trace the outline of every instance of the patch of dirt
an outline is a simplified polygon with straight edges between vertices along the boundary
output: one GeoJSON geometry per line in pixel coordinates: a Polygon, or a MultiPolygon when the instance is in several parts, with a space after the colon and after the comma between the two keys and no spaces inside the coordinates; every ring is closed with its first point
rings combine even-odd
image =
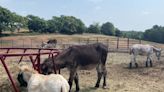
{"type": "MultiPolygon", "coordinates": [[[[154,57],[153,67],[149,67],[147,68],[145,67],[145,63],[146,57],[138,57],[137,59],[139,67],[137,68],[129,69],[128,67],[130,59],[130,55],[127,53],[109,53],[107,61],[107,65],[106,65],[108,73],[107,80],[107,84],[109,87],[109,89],[102,89],[102,82],[101,80],[100,88],[96,89],[94,88],[97,78],[96,69],[94,69],[90,71],[79,71],[79,76],[81,92],[163,92],[164,88],[164,56],[159,63],[154,57]]],[[[23,43],[22,39],[29,40],[23,45],[27,46],[26,45],[30,46],[29,43],[31,43],[31,39],[36,44],[32,44],[32,47],[35,46],[39,45],[38,41],[42,42],[41,41],[41,40],[45,41],[52,37],[56,38],[60,42],[69,42],[73,40],[78,40],[79,36],[80,35],[73,35],[73,37],[60,35],[56,36],[52,35],[42,35],[37,37],[33,36],[21,37],[23,36],[4,38],[1,39],[4,40],[17,40],[16,44],[14,46],[16,47],[22,45],[23,43]]],[[[13,88],[3,67],[1,63],[0,65],[0,92],[13,92],[13,88]]],[[[22,92],[26,92],[26,88],[20,88],[16,78],[18,73],[18,67],[17,63],[16,58],[13,58],[6,61],[6,62],[16,84],[21,91],[22,92]]],[[[65,69],[61,71],[61,73],[67,80],[68,78],[69,72],[65,69]]],[[[87,36],[80,37],[86,39],[92,35],[87,36]]],[[[102,39],[105,39],[104,36],[98,36],[102,39]]],[[[75,90],[75,85],[73,85],[73,90],[75,90]]],[[[92,36],[92,37],[97,38],[97,34],[96,36],[92,36]]],[[[0,53],[4,53],[2,52],[0,52],[0,53]]],[[[31,65],[28,63],[27,63],[27,64],[31,65]]]]}

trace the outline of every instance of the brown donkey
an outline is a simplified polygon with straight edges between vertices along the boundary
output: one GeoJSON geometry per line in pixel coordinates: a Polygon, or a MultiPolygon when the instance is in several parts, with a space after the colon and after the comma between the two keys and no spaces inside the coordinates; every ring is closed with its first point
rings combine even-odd
{"type": "Polygon", "coordinates": [[[61,68],[67,67],[69,69],[70,73],[69,81],[68,82],[70,86],[70,91],[71,91],[73,79],[75,81],[76,87],[76,92],[78,92],[80,90],[79,85],[79,80],[77,71],[80,70],[88,70],[92,69],[96,67],[97,71],[97,74],[98,78],[95,87],[99,87],[100,82],[102,75],[104,80],[103,83],[103,88],[106,88],[106,81],[107,71],[105,66],[108,52],[108,47],[105,45],[101,43],[94,43],[96,44],[83,45],[79,45],[70,47],[62,52],[53,60],[50,58],[46,59],[42,65],[41,64],[41,69],[43,74],[48,74],[53,72],[53,63],[54,63],[61,68]]]}

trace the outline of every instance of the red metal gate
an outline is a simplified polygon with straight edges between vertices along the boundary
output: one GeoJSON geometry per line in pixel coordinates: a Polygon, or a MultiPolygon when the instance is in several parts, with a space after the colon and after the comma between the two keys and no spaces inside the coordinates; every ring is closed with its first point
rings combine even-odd
{"type": "MultiPolygon", "coordinates": [[[[57,49],[49,49],[33,48],[0,48],[0,50],[4,50],[7,52],[0,54],[0,61],[1,61],[4,68],[11,82],[15,92],[19,92],[18,88],[17,88],[15,83],[11,75],[11,73],[10,73],[8,68],[5,62],[5,59],[8,57],[22,57],[20,58],[18,63],[22,62],[24,56],[29,57],[30,60],[32,64],[34,69],[38,71],[40,74],[41,70],[40,72],[40,66],[41,56],[44,55],[48,55],[48,57],[53,57],[58,55],[59,54],[59,50],[57,49]],[[14,50],[21,50],[24,52],[22,53],[11,53],[9,52],[14,50]],[[31,53],[27,52],[29,53],[25,53],[29,50],[33,50],[31,51],[35,50],[36,52],[31,53]]],[[[54,70],[56,74],[56,67],[54,70]]]]}

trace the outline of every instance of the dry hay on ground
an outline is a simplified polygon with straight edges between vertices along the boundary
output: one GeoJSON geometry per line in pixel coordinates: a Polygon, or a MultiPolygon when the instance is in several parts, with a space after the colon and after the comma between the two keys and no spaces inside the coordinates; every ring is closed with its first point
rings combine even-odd
{"type": "MultiPolygon", "coordinates": [[[[162,56],[161,62],[157,62],[155,58],[153,63],[153,67],[146,68],[145,66],[145,62],[146,57],[141,57],[137,58],[139,62],[139,68],[129,69],[128,70],[128,66],[130,59],[130,58],[129,54],[121,53],[110,53],[108,57],[107,63],[107,67],[106,65],[108,72],[107,82],[109,85],[110,89],[102,89],[102,88],[95,89],[94,86],[97,79],[97,77],[95,69],[90,71],[79,71],[79,76],[80,82],[81,92],[163,92],[164,88],[164,59],[162,56]],[[144,61],[144,62],[140,62],[143,61],[144,61]]],[[[2,65],[0,65],[0,88],[0,92],[11,92],[12,88],[12,87],[9,80],[6,78],[8,78],[3,68],[2,69],[2,65]]],[[[17,62],[13,61],[9,62],[7,62],[7,65],[9,65],[10,71],[13,75],[15,80],[16,80],[17,68],[17,62]]],[[[65,69],[61,71],[61,74],[66,78],[68,78],[68,71],[65,69]]],[[[73,90],[75,90],[75,84],[73,87],[73,90]]],[[[21,88],[21,90],[26,90],[22,88],[21,88]]],[[[102,87],[102,82],[100,86],[101,87],[102,87]]],[[[25,92],[27,91],[22,91],[25,92]]]]}

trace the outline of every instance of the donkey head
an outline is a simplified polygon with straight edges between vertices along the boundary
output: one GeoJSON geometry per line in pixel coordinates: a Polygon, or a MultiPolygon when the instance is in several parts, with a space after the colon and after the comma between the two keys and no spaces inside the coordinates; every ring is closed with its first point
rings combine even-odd
{"type": "Polygon", "coordinates": [[[157,59],[160,60],[162,49],[161,51],[161,47],[156,53],[157,59]]]}

